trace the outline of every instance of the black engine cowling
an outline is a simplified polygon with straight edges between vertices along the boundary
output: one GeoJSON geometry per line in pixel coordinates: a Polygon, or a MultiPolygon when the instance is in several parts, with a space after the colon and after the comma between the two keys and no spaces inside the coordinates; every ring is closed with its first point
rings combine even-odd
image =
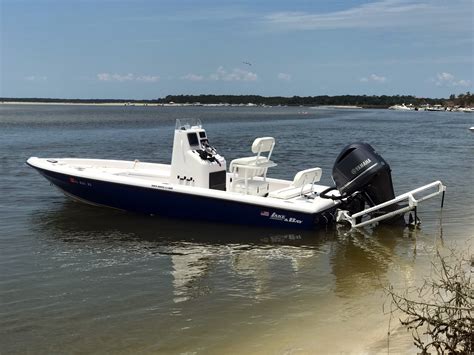
{"type": "MultiPolygon", "coordinates": [[[[366,143],[354,143],[345,147],[338,156],[334,165],[332,175],[337,188],[343,197],[354,195],[358,196],[359,203],[355,204],[361,210],[366,202],[371,207],[395,198],[391,175],[391,170],[389,164],[376,152],[372,146],[366,143]],[[359,191],[361,194],[354,194],[359,191]],[[360,202],[362,200],[362,207],[360,202]]],[[[397,209],[397,204],[385,207],[381,212],[386,213],[397,209]]],[[[390,219],[385,223],[404,222],[403,216],[390,219]]],[[[354,202],[348,199],[348,203],[354,206],[354,202]]]]}

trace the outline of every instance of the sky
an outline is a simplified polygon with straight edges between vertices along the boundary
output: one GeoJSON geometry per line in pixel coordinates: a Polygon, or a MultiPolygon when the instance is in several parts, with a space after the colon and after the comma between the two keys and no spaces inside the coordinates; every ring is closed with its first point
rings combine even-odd
{"type": "Polygon", "coordinates": [[[437,98],[474,91],[474,2],[470,0],[291,0],[285,1],[167,0],[0,0],[0,97],[106,98],[113,99],[153,99],[175,94],[250,94],[267,96],[366,95],[408,95],[437,98]]]}

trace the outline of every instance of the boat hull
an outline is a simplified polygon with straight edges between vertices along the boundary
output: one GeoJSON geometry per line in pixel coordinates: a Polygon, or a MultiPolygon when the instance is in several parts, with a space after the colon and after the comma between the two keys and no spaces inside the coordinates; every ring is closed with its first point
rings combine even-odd
{"type": "Polygon", "coordinates": [[[326,226],[333,223],[336,207],[334,206],[318,213],[307,213],[224,199],[206,196],[187,194],[169,189],[145,187],[79,177],[47,170],[28,164],[36,170],[66,195],[76,200],[90,204],[150,215],[157,215],[182,219],[196,220],[281,228],[302,229],[313,229],[326,226]]]}

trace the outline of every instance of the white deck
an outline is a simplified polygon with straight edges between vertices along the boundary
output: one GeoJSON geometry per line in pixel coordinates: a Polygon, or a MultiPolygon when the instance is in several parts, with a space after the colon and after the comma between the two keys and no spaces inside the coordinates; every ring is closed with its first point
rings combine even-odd
{"type": "MultiPolygon", "coordinates": [[[[276,208],[281,208],[306,213],[314,213],[325,210],[334,206],[335,202],[329,199],[323,199],[315,195],[328,187],[316,184],[309,184],[297,189],[291,189],[292,181],[270,178],[266,178],[269,193],[266,197],[230,191],[232,174],[227,172],[227,191],[215,190],[192,186],[186,183],[180,184],[170,184],[170,165],[131,161],[92,159],[60,158],[41,158],[31,157],[27,162],[34,167],[77,177],[156,189],[172,190],[178,193],[183,193],[236,201],[276,208]],[[278,196],[279,191],[283,192],[286,197],[269,197],[273,195],[278,196]]],[[[256,176],[253,183],[258,185],[264,179],[256,176]]]]}

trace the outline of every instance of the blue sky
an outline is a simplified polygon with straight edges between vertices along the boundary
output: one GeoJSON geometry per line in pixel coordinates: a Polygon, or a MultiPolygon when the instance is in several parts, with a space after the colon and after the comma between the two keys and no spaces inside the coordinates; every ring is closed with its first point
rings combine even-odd
{"type": "Polygon", "coordinates": [[[172,94],[245,94],[294,96],[357,94],[378,95],[413,95],[423,97],[445,97],[473,90],[474,6],[473,0],[397,0],[245,1],[207,0],[203,1],[73,0],[1,0],[0,97],[109,98],[150,99],[172,94]]]}

